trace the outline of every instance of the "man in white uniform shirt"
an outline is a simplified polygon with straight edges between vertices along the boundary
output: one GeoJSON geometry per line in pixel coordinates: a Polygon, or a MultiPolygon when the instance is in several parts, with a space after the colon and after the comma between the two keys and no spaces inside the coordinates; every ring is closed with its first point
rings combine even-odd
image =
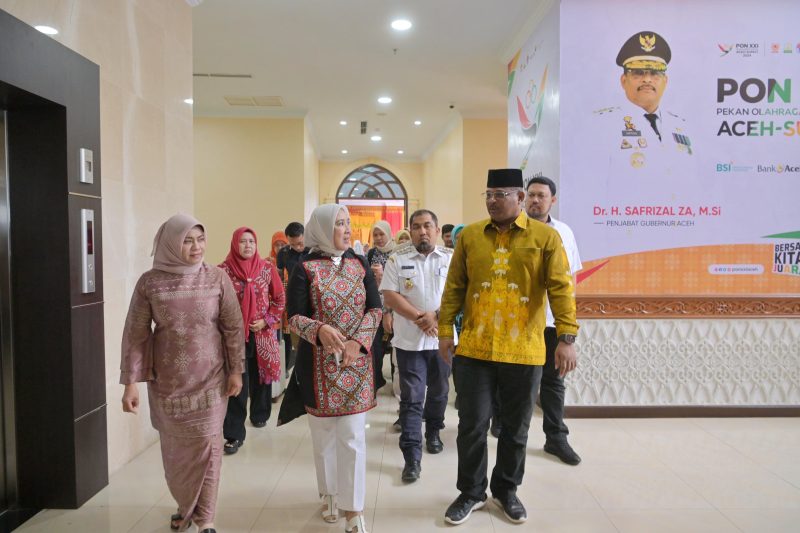
{"type": "MultiPolygon", "coordinates": [[[[576,466],[581,460],[578,454],[572,449],[567,440],[568,429],[563,420],[564,412],[565,388],[563,379],[565,362],[555,360],[555,349],[558,344],[553,314],[548,304],[546,310],[546,326],[545,330],[546,356],[540,387],[540,400],[543,413],[543,429],[546,436],[544,451],[556,456],[565,463],[576,466]]],[[[556,184],[547,177],[534,177],[528,182],[525,204],[526,211],[529,217],[554,227],[560,235],[569,261],[570,271],[573,275],[582,268],[576,241],[573,232],[566,224],[551,217],[549,213],[556,200],[556,184]]]]}
{"type": "Polygon", "coordinates": [[[386,306],[392,308],[394,315],[394,336],[391,343],[395,348],[400,381],[400,421],[402,429],[399,443],[405,462],[401,480],[408,483],[416,481],[421,473],[422,445],[422,423],[424,419],[426,447],[429,453],[438,454],[444,449],[438,432],[443,428],[449,389],[450,366],[438,356],[438,313],[453,250],[435,245],[441,232],[436,215],[425,209],[414,212],[409,219],[411,242],[399,246],[386,262],[380,287],[386,306]]]}

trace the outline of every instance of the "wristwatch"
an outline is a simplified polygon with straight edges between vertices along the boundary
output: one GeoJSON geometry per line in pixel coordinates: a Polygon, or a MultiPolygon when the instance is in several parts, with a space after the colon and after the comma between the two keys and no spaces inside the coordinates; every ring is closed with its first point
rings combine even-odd
{"type": "Polygon", "coordinates": [[[563,334],[558,336],[558,341],[567,344],[573,344],[576,340],[576,336],[571,334],[563,334]]]}

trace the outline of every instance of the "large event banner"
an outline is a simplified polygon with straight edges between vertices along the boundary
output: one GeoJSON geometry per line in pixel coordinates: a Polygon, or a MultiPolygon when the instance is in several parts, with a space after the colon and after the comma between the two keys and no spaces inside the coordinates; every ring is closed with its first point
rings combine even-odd
{"type": "Polygon", "coordinates": [[[510,62],[508,66],[508,160],[510,168],[521,168],[526,181],[535,175],[545,175],[558,182],[559,176],[559,14],[557,5],[546,14],[540,25],[540,30],[531,36],[510,62]]]}
{"type": "MultiPolygon", "coordinates": [[[[800,295],[800,23],[800,3],[794,0],[673,2],[638,0],[562,0],[560,18],[560,215],[575,231],[584,265],[577,291],[584,295],[800,295]]],[[[553,31],[544,27],[536,33],[553,31]]]]}

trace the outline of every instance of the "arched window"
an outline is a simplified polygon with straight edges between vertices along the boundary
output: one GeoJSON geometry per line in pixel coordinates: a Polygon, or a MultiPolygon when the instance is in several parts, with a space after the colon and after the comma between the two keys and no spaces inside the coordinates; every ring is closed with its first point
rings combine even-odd
{"type": "Polygon", "coordinates": [[[407,200],[407,195],[404,187],[397,177],[387,169],[377,165],[365,165],[354,170],[343,180],[337,192],[337,200],[346,198],[391,199],[407,200]]]}
{"type": "Polygon", "coordinates": [[[357,239],[363,242],[370,242],[369,229],[376,220],[387,220],[395,233],[404,227],[407,213],[408,196],[402,183],[393,173],[381,166],[373,164],[369,164],[357,168],[348,174],[341,183],[336,194],[336,203],[347,205],[351,215],[351,225],[353,233],[353,240],[357,239]]]}

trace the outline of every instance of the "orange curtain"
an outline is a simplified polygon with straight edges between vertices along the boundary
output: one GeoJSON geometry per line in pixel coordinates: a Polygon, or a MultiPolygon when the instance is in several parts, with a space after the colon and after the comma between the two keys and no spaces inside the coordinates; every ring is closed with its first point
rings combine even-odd
{"type": "Polygon", "coordinates": [[[370,229],[375,222],[381,220],[386,220],[390,225],[393,233],[395,233],[404,227],[403,219],[404,217],[404,208],[401,206],[360,206],[348,205],[351,221],[351,241],[359,240],[363,243],[371,243],[370,229]]]}

